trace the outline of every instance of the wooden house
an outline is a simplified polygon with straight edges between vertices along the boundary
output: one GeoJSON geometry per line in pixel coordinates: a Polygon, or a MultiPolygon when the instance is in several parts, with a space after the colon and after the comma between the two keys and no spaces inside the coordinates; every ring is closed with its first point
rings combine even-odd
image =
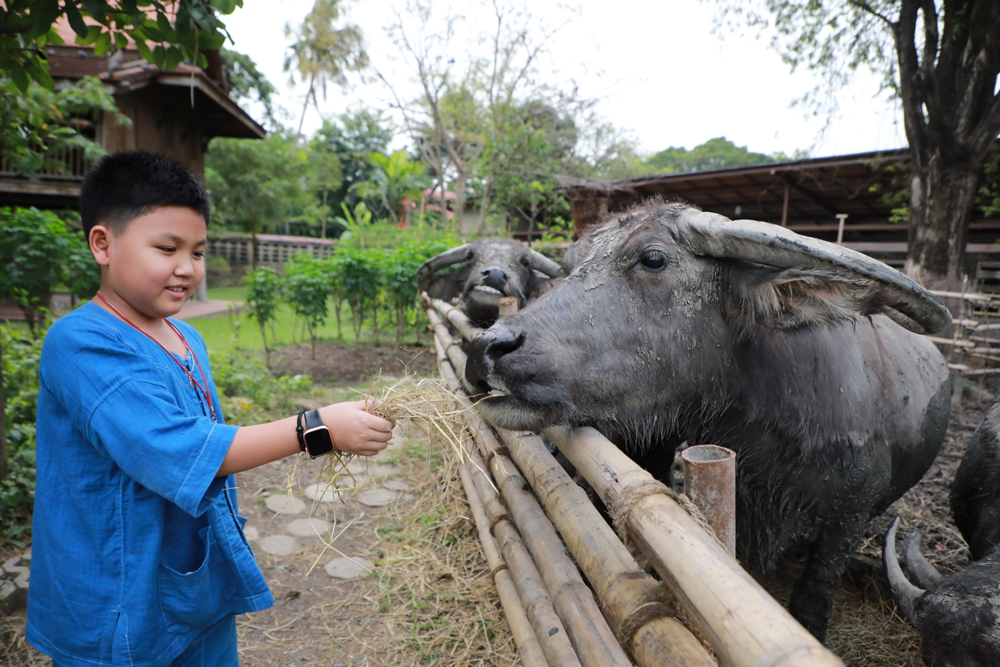
{"type": "MultiPolygon", "coordinates": [[[[119,111],[131,120],[131,125],[119,124],[111,113],[100,119],[86,132],[106,151],[144,149],[175,159],[200,177],[204,177],[204,154],[210,139],[217,136],[258,139],[266,137],[266,131],[228,96],[218,51],[205,52],[210,65],[205,69],[183,63],[172,71],[164,71],[142,59],[136,49],[125,49],[103,56],[95,56],[93,47],[74,45],[75,35],[64,19],[55,25],[67,44],[47,47],[49,71],[58,86],[72,85],[85,76],[97,77],[111,88],[119,111]]],[[[76,208],[80,185],[88,166],[79,151],[72,150],[58,156],[66,169],[44,171],[29,177],[15,172],[6,164],[0,162],[0,206],[13,205],[58,209],[76,208]]]]}

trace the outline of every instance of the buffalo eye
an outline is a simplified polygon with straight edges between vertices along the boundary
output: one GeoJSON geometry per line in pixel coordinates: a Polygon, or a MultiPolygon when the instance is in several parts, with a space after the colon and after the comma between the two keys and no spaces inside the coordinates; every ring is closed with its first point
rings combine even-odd
{"type": "Polygon", "coordinates": [[[530,266],[530,260],[526,257],[522,257],[519,261],[523,266],[528,267],[530,266]]]}
{"type": "Polygon", "coordinates": [[[657,250],[649,250],[644,253],[640,259],[640,264],[646,269],[653,271],[659,271],[665,268],[667,263],[667,258],[664,252],[657,250]]]}
{"type": "Polygon", "coordinates": [[[469,250],[466,254],[464,260],[464,261],[468,261],[473,259],[474,255],[473,251],[469,250]]]}

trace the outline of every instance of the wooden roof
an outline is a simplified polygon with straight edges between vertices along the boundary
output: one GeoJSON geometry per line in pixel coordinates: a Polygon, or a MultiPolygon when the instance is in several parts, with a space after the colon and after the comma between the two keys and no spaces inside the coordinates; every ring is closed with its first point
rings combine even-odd
{"type": "MultiPolygon", "coordinates": [[[[715,170],[600,182],[573,184],[564,189],[573,207],[578,231],[596,221],[600,214],[621,211],[649,197],[658,196],[668,199],[680,199],[706,210],[734,218],[754,219],[784,225],[797,232],[822,238],[835,237],[838,227],[837,214],[846,214],[845,241],[906,241],[907,224],[890,222],[893,209],[906,203],[893,203],[887,195],[907,188],[906,176],[910,153],[905,149],[893,150],[715,170]]],[[[989,243],[1000,235],[1000,220],[978,220],[974,218],[969,239],[983,231],[992,236],[989,243]]]]}

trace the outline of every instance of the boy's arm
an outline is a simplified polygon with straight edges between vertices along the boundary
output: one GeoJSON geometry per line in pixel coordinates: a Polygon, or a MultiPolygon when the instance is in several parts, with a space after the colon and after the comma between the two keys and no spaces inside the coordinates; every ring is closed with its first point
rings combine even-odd
{"type": "MultiPolygon", "coordinates": [[[[239,428],[216,476],[223,476],[252,469],[269,462],[275,461],[300,452],[296,429],[297,417],[292,417],[278,421],[239,428]]],[[[364,400],[330,405],[320,409],[321,417],[328,428],[336,449],[343,452],[363,456],[373,456],[386,447],[391,437],[393,422],[366,412],[364,400]]]]}

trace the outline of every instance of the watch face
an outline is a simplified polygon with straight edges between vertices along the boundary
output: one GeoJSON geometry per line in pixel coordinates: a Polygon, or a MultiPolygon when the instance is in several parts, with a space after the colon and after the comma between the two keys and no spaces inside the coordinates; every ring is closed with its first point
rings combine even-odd
{"type": "Polygon", "coordinates": [[[329,431],[326,426],[321,426],[305,431],[304,436],[308,453],[314,458],[318,456],[330,453],[334,448],[332,439],[329,431]]]}

